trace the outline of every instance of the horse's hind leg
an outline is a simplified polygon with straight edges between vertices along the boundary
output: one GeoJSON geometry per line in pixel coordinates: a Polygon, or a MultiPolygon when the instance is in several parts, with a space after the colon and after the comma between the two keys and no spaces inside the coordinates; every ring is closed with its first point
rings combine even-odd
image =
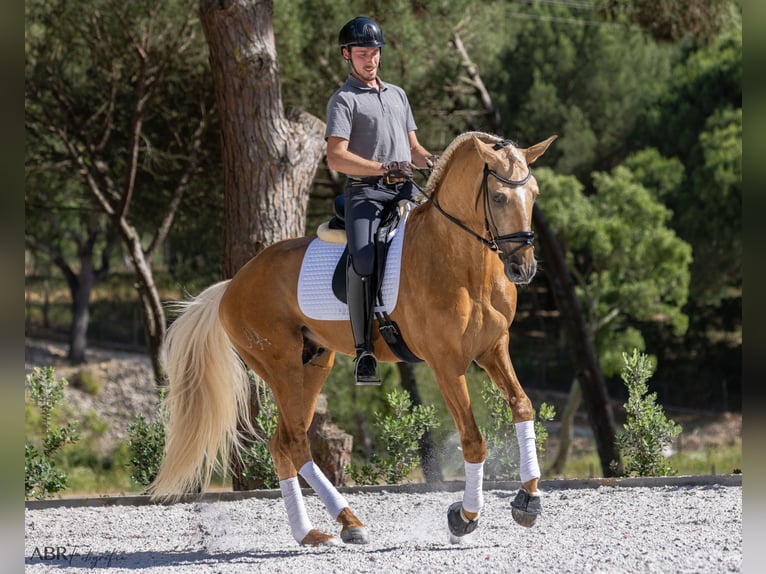
{"type": "Polygon", "coordinates": [[[312,459],[307,433],[313,416],[318,395],[332,367],[334,352],[313,347],[310,342],[304,340],[303,365],[281,359],[270,364],[269,380],[277,382],[270,385],[278,408],[278,429],[269,445],[278,475],[294,538],[302,545],[319,545],[334,544],[336,539],[330,535],[312,528],[304,507],[297,476],[301,475],[322,500],[329,514],[343,526],[340,538],[347,543],[368,543],[366,531],[363,524],[351,513],[346,500],[329,481],[312,459]],[[290,381],[290,373],[302,372],[302,381],[290,381]]]}
{"type": "Polygon", "coordinates": [[[512,503],[512,514],[516,522],[524,526],[532,526],[538,515],[542,512],[538,482],[541,475],[537,458],[534,427],[534,412],[530,401],[520,384],[512,364],[508,349],[508,336],[505,335],[498,340],[493,348],[477,359],[477,363],[485,370],[504,395],[512,412],[520,454],[520,478],[523,486],[512,503]]]}
{"type": "MultiPolygon", "coordinates": [[[[328,480],[313,460],[309,460],[300,467],[300,474],[320,496],[330,516],[342,525],[341,538],[345,543],[358,544],[365,544],[369,542],[367,531],[363,523],[353,514],[346,500],[328,480]]],[[[313,418],[317,398],[331,370],[334,360],[334,352],[317,348],[308,341],[304,341],[304,420],[308,421],[309,425],[313,418]]]]}

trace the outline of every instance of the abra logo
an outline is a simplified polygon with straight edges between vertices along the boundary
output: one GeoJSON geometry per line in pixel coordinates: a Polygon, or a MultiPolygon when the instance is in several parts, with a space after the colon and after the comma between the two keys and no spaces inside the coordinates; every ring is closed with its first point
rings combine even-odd
{"type": "Polygon", "coordinates": [[[70,565],[76,563],[80,564],[84,563],[90,567],[103,566],[110,566],[116,560],[120,558],[115,551],[102,553],[94,552],[89,545],[72,545],[68,546],[35,546],[31,554],[29,560],[56,561],[60,561],[65,562],[70,565]]]}

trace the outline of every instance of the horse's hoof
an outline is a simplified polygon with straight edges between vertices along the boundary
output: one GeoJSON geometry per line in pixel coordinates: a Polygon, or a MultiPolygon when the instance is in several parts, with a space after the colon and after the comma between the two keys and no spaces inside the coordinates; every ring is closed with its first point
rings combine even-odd
{"type": "Polygon", "coordinates": [[[465,518],[462,512],[462,502],[456,502],[451,505],[448,510],[448,524],[451,535],[450,540],[455,543],[455,538],[459,539],[472,532],[477,528],[479,520],[477,518],[473,520],[469,520],[465,518]]]}
{"type": "Polygon", "coordinates": [[[315,529],[312,529],[301,542],[301,546],[337,546],[339,543],[336,537],[321,532],[315,529]]]}
{"type": "Polygon", "coordinates": [[[512,509],[512,516],[517,523],[525,527],[529,527],[533,526],[538,515],[542,513],[541,499],[539,494],[530,495],[527,491],[521,488],[511,503],[512,509]]]}
{"type": "Polygon", "coordinates": [[[341,532],[341,538],[344,543],[349,544],[369,544],[369,536],[365,527],[353,527],[344,529],[341,532]]]}

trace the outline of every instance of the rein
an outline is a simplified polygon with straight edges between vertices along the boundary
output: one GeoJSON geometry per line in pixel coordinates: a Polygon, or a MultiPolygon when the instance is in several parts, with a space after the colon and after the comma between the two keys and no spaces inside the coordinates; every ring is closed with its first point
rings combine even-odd
{"type": "MultiPolygon", "coordinates": [[[[528,182],[531,177],[531,168],[528,167],[528,174],[520,180],[507,179],[488,167],[485,162],[482,181],[478,190],[476,200],[476,206],[481,196],[483,196],[485,229],[486,237],[480,235],[471,229],[461,221],[444,210],[439,203],[421,189],[424,197],[443,215],[450,221],[471,235],[488,248],[503,258],[500,247],[501,243],[519,243],[519,245],[509,253],[504,256],[509,257],[522,248],[533,245],[534,231],[525,231],[500,235],[492,215],[490,204],[490,197],[487,179],[491,176],[505,184],[515,186],[521,186],[528,182]]],[[[511,143],[505,140],[494,145],[493,149],[498,150],[511,143]]]]}

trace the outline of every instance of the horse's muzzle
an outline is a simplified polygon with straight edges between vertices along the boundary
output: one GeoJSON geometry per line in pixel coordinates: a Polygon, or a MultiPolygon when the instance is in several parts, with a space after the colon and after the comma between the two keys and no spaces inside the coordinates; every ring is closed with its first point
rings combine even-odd
{"type": "Polygon", "coordinates": [[[510,281],[516,284],[520,284],[524,285],[530,283],[535,275],[537,270],[537,262],[533,255],[523,259],[514,257],[506,258],[502,258],[504,266],[504,270],[505,274],[510,281]]]}

